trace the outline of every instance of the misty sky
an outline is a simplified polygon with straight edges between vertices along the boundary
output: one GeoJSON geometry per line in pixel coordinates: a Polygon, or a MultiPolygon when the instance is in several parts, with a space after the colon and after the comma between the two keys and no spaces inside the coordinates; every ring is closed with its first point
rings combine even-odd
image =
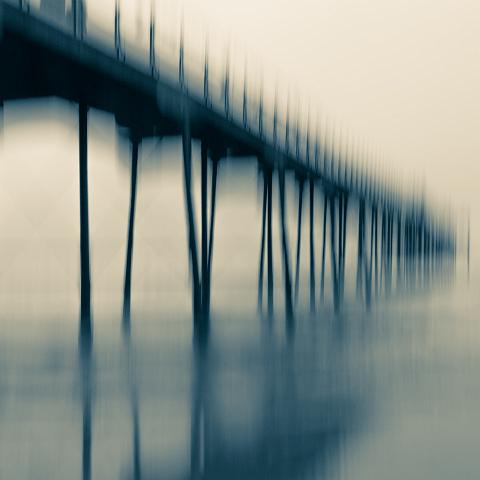
{"type": "MultiPolygon", "coordinates": [[[[252,78],[265,71],[266,89],[274,90],[276,78],[281,91],[290,90],[293,104],[297,96],[303,106],[311,105],[313,122],[318,113],[322,121],[327,117],[340,127],[380,152],[384,162],[404,177],[406,183],[426,186],[428,192],[446,204],[451,201],[459,212],[471,206],[472,228],[474,235],[480,197],[478,191],[480,140],[477,130],[480,125],[480,33],[478,29],[480,3],[473,0],[328,0],[314,1],[256,0],[230,1],[223,0],[183,1],[156,1],[158,35],[176,36],[183,11],[188,48],[198,51],[207,30],[211,49],[220,59],[226,44],[230,44],[233,68],[242,69],[246,57],[252,78]]],[[[147,30],[150,1],[123,0],[124,30],[140,35],[147,30]]],[[[113,11],[114,0],[89,5],[91,15],[108,19],[113,11]]]]}

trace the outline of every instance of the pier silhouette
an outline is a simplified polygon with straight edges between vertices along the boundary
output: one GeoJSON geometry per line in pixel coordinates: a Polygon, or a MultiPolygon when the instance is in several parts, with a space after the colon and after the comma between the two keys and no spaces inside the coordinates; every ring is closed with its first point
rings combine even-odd
{"type": "Polygon", "coordinates": [[[266,252],[267,294],[268,312],[273,312],[272,203],[275,182],[278,186],[285,310],[288,324],[293,325],[295,305],[298,295],[304,185],[309,188],[310,304],[313,312],[316,302],[316,272],[320,274],[320,299],[324,299],[326,250],[329,243],[334,310],[339,311],[344,296],[346,244],[349,212],[355,208],[358,212],[358,241],[357,284],[359,295],[369,305],[373,292],[384,286],[387,292],[391,287],[393,258],[396,253],[397,275],[401,276],[412,258],[421,258],[426,269],[437,255],[455,252],[455,230],[434,212],[427,211],[424,203],[399,193],[395,186],[382,181],[345,154],[344,150],[330,138],[312,135],[309,125],[302,131],[297,118],[295,129],[289,113],[281,120],[276,103],[269,117],[261,94],[254,96],[244,88],[241,105],[234,103],[228,62],[221,85],[215,84],[209,77],[208,53],[204,59],[203,82],[189,72],[182,31],[178,46],[178,78],[173,82],[167,65],[160,69],[155,49],[155,20],[153,10],[150,22],[148,62],[144,65],[125,55],[119,21],[121,12],[117,1],[115,9],[113,49],[88,35],[85,4],[80,0],[72,2],[72,12],[66,12],[61,25],[45,16],[55,10],[52,6],[37,11],[25,1],[13,2],[1,0],[1,56],[4,67],[1,77],[0,101],[51,96],[56,96],[78,104],[79,148],[81,288],[81,329],[88,337],[90,329],[91,304],[88,209],[88,109],[93,108],[114,114],[118,127],[127,128],[131,143],[131,196],[128,225],[123,308],[124,326],[129,327],[138,159],[142,138],[178,136],[182,141],[186,219],[188,228],[188,248],[192,277],[192,308],[195,325],[200,329],[208,329],[214,252],[215,210],[218,165],[225,158],[256,158],[263,177],[262,225],[259,270],[259,307],[263,301],[264,256],[266,252]],[[292,173],[298,185],[298,221],[296,255],[291,257],[285,214],[286,193],[285,178],[292,173]],[[201,143],[201,225],[197,227],[192,192],[192,140],[201,143]],[[322,198],[323,216],[323,234],[320,266],[315,263],[315,196],[322,198]],[[201,91],[194,87],[200,83],[204,85],[201,91]]]}
{"type": "MultiPolygon", "coordinates": [[[[364,151],[349,152],[330,134],[315,133],[309,124],[302,129],[288,111],[283,118],[276,103],[269,106],[261,93],[248,90],[246,80],[241,93],[233,91],[228,60],[222,79],[212,78],[207,50],[200,71],[192,72],[182,30],[174,56],[179,61],[170,65],[157,54],[154,10],[149,23],[149,48],[143,60],[127,54],[122,38],[120,5],[116,1],[113,38],[107,43],[89,32],[85,2],[74,0],[68,12],[64,2],[41,2],[38,10],[25,1],[0,0],[0,108],[9,101],[55,96],[78,105],[80,268],[79,346],[82,387],[83,442],[83,479],[91,479],[93,369],[92,347],[93,331],[90,255],[88,179],[88,111],[94,108],[113,115],[119,129],[126,131],[131,148],[129,205],[123,292],[122,328],[132,422],[132,476],[140,480],[142,473],[138,388],[135,377],[131,314],[137,184],[142,141],[151,138],[179,138],[183,151],[178,163],[182,169],[192,301],[193,347],[191,453],[191,478],[224,478],[227,471],[231,478],[253,478],[273,474],[277,478],[289,478],[312,452],[337,448],[347,415],[343,410],[333,424],[315,431],[310,441],[286,458],[288,465],[263,466],[260,456],[283,446],[281,433],[269,428],[256,445],[256,457],[247,452],[235,452],[243,467],[235,471],[230,451],[209,430],[215,426],[209,411],[209,350],[214,260],[218,173],[224,160],[256,161],[261,192],[261,229],[259,235],[258,279],[258,312],[271,321],[275,314],[275,286],[273,230],[279,228],[285,327],[288,337],[294,337],[301,290],[307,289],[311,317],[320,317],[327,302],[337,315],[344,306],[346,277],[355,275],[356,300],[368,309],[383,294],[388,297],[392,290],[427,284],[442,267],[442,257],[455,258],[457,245],[454,225],[413,195],[408,195],[364,166],[364,151]],[[200,224],[196,219],[192,148],[200,146],[200,224]],[[356,237],[356,269],[347,273],[347,237],[356,237]],[[287,203],[296,206],[296,241],[292,249],[286,208],[287,203]],[[308,224],[308,252],[302,252],[303,222],[308,224]],[[301,260],[308,266],[308,284],[301,283],[301,260]],[[295,183],[297,198],[288,198],[287,181],[295,183]],[[275,220],[273,204],[278,195],[278,216],[275,220]]],[[[266,400],[274,395],[274,384],[264,391],[266,400]]],[[[288,409],[296,411],[296,399],[292,397],[288,409]]]]}

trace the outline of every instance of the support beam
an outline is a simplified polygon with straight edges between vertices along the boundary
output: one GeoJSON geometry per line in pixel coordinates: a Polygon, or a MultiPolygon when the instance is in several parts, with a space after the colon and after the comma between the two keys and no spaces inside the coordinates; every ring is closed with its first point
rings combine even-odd
{"type": "Polygon", "coordinates": [[[363,280],[362,273],[364,268],[365,258],[365,251],[364,247],[365,241],[365,203],[364,199],[360,199],[359,202],[358,232],[357,255],[357,261],[356,284],[356,294],[358,299],[362,296],[363,286],[363,280]]]}
{"type": "Polygon", "coordinates": [[[385,282],[385,287],[386,293],[388,296],[391,292],[392,278],[392,266],[393,244],[393,217],[390,206],[387,211],[387,238],[386,259],[385,282]]]}
{"type": "Polygon", "coordinates": [[[120,11],[119,0],[115,0],[114,23],[114,45],[117,59],[121,59],[123,55],[122,56],[121,37],[121,32],[120,11]]]}
{"type": "Polygon", "coordinates": [[[267,175],[265,171],[263,171],[263,197],[262,206],[261,241],[260,252],[259,267],[258,290],[258,306],[260,313],[262,309],[263,299],[264,260],[265,254],[266,219],[267,213],[267,196],[268,184],[267,175]]]}
{"type": "Polygon", "coordinates": [[[371,209],[370,228],[370,251],[368,263],[368,268],[366,264],[365,273],[365,299],[367,308],[369,308],[371,304],[372,280],[373,263],[374,249],[374,228],[376,228],[375,208],[373,205],[371,209]]]}
{"type": "Polygon", "coordinates": [[[208,316],[210,314],[211,292],[212,266],[213,253],[214,235],[215,216],[216,208],[216,191],[217,183],[218,165],[220,160],[216,155],[212,159],[212,167],[211,190],[210,211],[210,215],[208,251],[207,274],[206,286],[207,290],[206,300],[207,302],[205,311],[208,316]]]}
{"type": "Polygon", "coordinates": [[[86,21],[86,13],[85,0],[75,0],[76,7],[75,11],[76,13],[74,29],[74,36],[77,38],[83,39],[85,33],[86,21]]]}
{"type": "Polygon", "coordinates": [[[192,179],[191,142],[190,125],[187,114],[185,117],[182,139],[183,149],[184,177],[184,182],[186,209],[187,216],[188,244],[190,255],[190,259],[192,274],[193,314],[194,318],[194,324],[196,329],[206,327],[204,319],[201,319],[201,290],[199,270],[194,208],[192,194],[192,189],[191,185],[192,179]]]}
{"type": "Polygon", "coordinates": [[[300,262],[301,244],[302,217],[303,204],[304,178],[299,178],[299,188],[298,205],[297,228],[297,237],[296,260],[295,283],[295,303],[298,303],[299,283],[300,262]]]}
{"type": "Polygon", "coordinates": [[[310,308],[311,312],[315,312],[315,263],[314,240],[314,182],[313,178],[310,178],[309,185],[309,223],[310,257],[310,308]]]}
{"type": "MultiPolygon", "coordinates": [[[[78,1],[80,0],[71,0],[72,2],[71,6],[72,16],[73,26],[72,24],[73,33],[73,37],[77,37],[78,24],[77,26],[78,19],[78,1]]],[[[20,0],[20,7],[22,10],[23,6],[24,0],[20,0]]],[[[115,23],[116,25],[116,21],[115,19],[115,23]]]]}
{"type": "Polygon", "coordinates": [[[372,211],[374,212],[374,226],[375,224],[374,231],[374,263],[375,283],[375,294],[378,298],[379,291],[378,272],[378,208],[376,204],[375,204],[372,211]]]}
{"type": "Polygon", "coordinates": [[[287,321],[287,326],[288,328],[292,327],[293,315],[292,292],[290,273],[289,257],[289,253],[285,217],[285,171],[283,166],[281,166],[278,171],[279,183],[280,207],[280,217],[281,231],[283,258],[285,293],[285,309],[287,321]]]}
{"type": "Polygon", "coordinates": [[[386,222],[385,205],[382,209],[381,222],[381,227],[380,260],[380,275],[379,286],[381,292],[384,284],[385,276],[386,252],[386,222]]]}
{"type": "Polygon", "coordinates": [[[336,230],[335,207],[335,197],[332,195],[329,200],[330,202],[330,218],[331,222],[330,229],[331,247],[330,245],[331,255],[331,268],[332,272],[333,292],[333,301],[335,313],[339,310],[340,302],[339,292],[338,277],[337,267],[336,248],[336,230]]]}
{"type": "Polygon", "coordinates": [[[326,234],[327,220],[328,198],[325,192],[324,194],[323,199],[323,233],[322,248],[321,271],[320,292],[321,300],[323,303],[324,297],[325,275],[325,267],[326,245],[326,234]]]}
{"type": "Polygon", "coordinates": [[[397,243],[396,247],[397,251],[397,265],[396,267],[397,271],[396,273],[397,279],[396,285],[397,291],[400,284],[401,272],[401,258],[402,238],[401,240],[402,233],[401,218],[401,214],[402,213],[398,212],[397,217],[397,243]]]}
{"type": "Polygon", "coordinates": [[[343,223],[342,230],[342,251],[341,262],[340,277],[341,275],[340,282],[340,294],[342,301],[344,296],[345,284],[345,274],[346,252],[347,225],[348,205],[348,197],[345,193],[343,200],[343,204],[342,223],[343,223]]]}
{"type": "Polygon", "coordinates": [[[132,147],[131,180],[130,191],[130,203],[129,218],[127,240],[126,263],[125,271],[124,288],[123,319],[123,325],[124,331],[130,331],[131,289],[132,263],[134,232],[135,209],[136,201],[137,178],[138,162],[139,139],[135,134],[131,139],[132,147]]]}
{"type": "Polygon", "coordinates": [[[267,278],[268,300],[268,311],[270,319],[273,315],[273,248],[272,225],[272,199],[273,177],[273,173],[271,168],[268,168],[265,172],[267,179],[267,278]]]}
{"type": "Polygon", "coordinates": [[[202,313],[204,316],[208,315],[207,309],[208,299],[208,243],[209,239],[208,234],[208,222],[207,218],[208,214],[207,206],[208,184],[208,151],[206,143],[202,140],[201,145],[201,293],[202,313]]]}
{"type": "Polygon", "coordinates": [[[151,5],[150,17],[149,34],[149,60],[151,73],[155,75],[156,73],[156,62],[155,39],[155,2],[152,2],[151,5]]]}
{"type": "MultiPolygon", "coordinates": [[[[470,278],[470,231],[470,215],[468,218],[467,237],[467,279],[469,282],[470,278]]],[[[431,247],[430,250],[431,252],[431,247]]]]}
{"type": "Polygon", "coordinates": [[[343,252],[343,202],[344,198],[342,192],[338,196],[338,251],[337,266],[339,275],[339,279],[340,291],[341,289],[341,275],[343,252]]]}
{"type": "Polygon", "coordinates": [[[88,171],[87,167],[88,143],[88,107],[82,103],[79,106],[79,176],[80,208],[80,335],[82,339],[88,339],[91,341],[92,334],[91,315],[91,296],[90,273],[89,231],[88,196],[88,171]]]}
{"type": "Polygon", "coordinates": [[[385,218],[383,208],[380,217],[380,224],[379,255],[379,290],[381,294],[383,287],[384,258],[385,242],[385,218]]]}

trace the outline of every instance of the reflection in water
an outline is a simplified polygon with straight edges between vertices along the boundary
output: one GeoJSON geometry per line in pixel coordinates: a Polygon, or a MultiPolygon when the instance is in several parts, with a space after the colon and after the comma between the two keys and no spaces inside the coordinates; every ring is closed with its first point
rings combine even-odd
{"type": "Polygon", "coordinates": [[[193,371],[192,380],[192,397],[191,420],[191,453],[190,476],[192,480],[200,479],[205,477],[206,439],[208,436],[208,408],[209,404],[208,397],[209,391],[208,364],[209,360],[208,355],[208,334],[194,334],[193,345],[193,356],[192,367],[193,371]]]}
{"type": "Polygon", "coordinates": [[[309,389],[301,375],[293,337],[287,335],[284,345],[277,344],[273,335],[265,332],[254,364],[238,365],[226,351],[222,355],[206,336],[195,336],[193,348],[193,367],[191,426],[191,458],[190,479],[250,478],[254,479],[273,478],[285,479],[300,478],[314,463],[318,472],[324,470],[329,458],[338,448],[342,433],[348,427],[349,419],[354,413],[353,403],[331,391],[331,386],[323,385],[325,391],[309,389]],[[250,386],[251,391],[245,392],[246,385],[250,386]]]}
{"type": "MultiPolygon", "coordinates": [[[[280,479],[329,478],[337,471],[338,456],[363,428],[374,400],[370,393],[371,375],[355,364],[363,358],[351,337],[353,325],[348,312],[321,322],[316,318],[302,318],[292,336],[286,325],[282,336],[269,322],[272,318],[242,319],[245,330],[250,332],[248,341],[237,339],[234,333],[225,335],[218,326],[221,320],[215,320],[211,331],[194,331],[190,363],[184,367],[191,372],[190,400],[189,466],[185,472],[169,475],[163,466],[161,458],[149,451],[142,463],[139,406],[139,371],[136,366],[131,327],[122,329],[123,346],[120,351],[123,379],[127,384],[132,455],[127,478],[138,480],[147,478],[234,479],[253,479],[276,478],[280,479]]],[[[79,347],[81,364],[83,428],[82,476],[84,480],[92,479],[92,402],[93,384],[92,335],[81,334],[79,347]]],[[[427,288],[431,277],[410,264],[404,270],[417,278],[416,286],[427,288]]],[[[361,324],[361,336],[374,335],[372,319],[361,324]]],[[[147,354],[145,340],[141,340],[140,359],[147,354]]],[[[154,403],[168,392],[155,392],[154,403]]],[[[149,378],[155,377],[155,369],[146,371],[149,378]]],[[[151,397],[152,391],[147,389],[144,394],[151,397]]],[[[435,271],[440,278],[440,268],[435,271]]]]}
{"type": "Polygon", "coordinates": [[[132,426],[133,470],[133,478],[136,480],[141,480],[141,461],[140,438],[140,427],[137,382],[135,371],[134,358],[131,335],[131,328],[123,328],[124,351],[126,364],[127,383],[131,410],[132,426]]]}
{"type": "MultiPolygon", "coordinates": [[[[194,334],[192,343],[191,319],[159,320],[151,323],[132,315],[135,336],[127,328],[120,337],[120,321],[114,319],[107,325],[96,322],[94,355],[91,335],[80,335],[77,353],[80,364],[82,426],[81,435],[73,420],[78,414],[78,405],[62,387],[64,379],[72,376],[67,354],[63,359],[54,336],[40,357],[33,344],[19,343],[18,349],[25,357],[25,367],[2,346],[1,431],[8,432],[0,436],[1,478],[32,478],[9,451],[10,444],[26,450],[28,443],[19,435],[23,421],[31,433],[30,443],[50,461],[43,471],[39,458],[25,451],[31,465],[45,473],[45,478],[65,478],[47,444],[35,442],[36,431],[60,440],[68,468],[74,468],[70,478],[181,479],[232,479],[387,478],[367,475],[372,459],[361,447],[377,448],[385,436],[385,456],[410,452],[394,443],[411,424],[443,426],[443,421],[421,405],[432,405],[456,419],[469,404],[462,391],[475,388],[476,364],[467,355],[475,346],[475,325],[465,317],[463,323],[468,341],[455,338],[455,322],[451,322],[453,306],[465,301],[443,291],[440,295],[420,290],[421,280],[417,280],[417,294],[390,300],[388,305],[373,305],[369,315],[360,314],[354,305],[346,305],[340,318],[320,309],[315,317],[297,317],[294,337],[288,337],[284,320],[278,316],[271,319],[230,313],[229,317],[215,313],[208,335],[194,334]],[[58,409],[63,427],[57,432],[55,421],[41,421],[60,398],[67,410],[58,409]],[[457,387],[446,395],[434,378],[443,375],[457,387]],[[442,356],[427,348],[433,338],[442,356]],[[140,405],[145,421],[140,425],[140,405]],[[15,405],[23,409],[16,417],[15,405]],[[356,469],[345,473],[344,466],[356,469]],[[30,406],[35,415],[28,416],[30,406]]],[[[381,470],[383,456],[376,453],[374,464],[381,470]]],[[[443,277],[438,269],[429,284],[443,277]]],[[[448,424],[439,436],[448,439],[448,424]]],[[[472,466],[476,457],[467,457],[472,466]]],[[[472,390],[472,400],[480,397],[472,390]]]]}
{"type": "MultiPolygon", "coordinates": [[[[83,480],[90,480],[92,477],[92,463],[91,459],[92,441],[92,389],[93,385],[92,378],[92,342],[91,329],[87,332],[81,329],[79,340],[79,346],[81,373],[82,412],[83,418],[82,463],[82,476],[83,480]]],[[[81,321],[81,326],[85,323],[81,321]]]]}

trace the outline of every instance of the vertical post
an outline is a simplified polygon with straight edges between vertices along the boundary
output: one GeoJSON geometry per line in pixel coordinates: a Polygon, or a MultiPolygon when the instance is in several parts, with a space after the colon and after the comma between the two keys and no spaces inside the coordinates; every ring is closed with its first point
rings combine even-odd
{"type": "Polygon", "coordinates": [[[387,208],[385,215],[386,226],[385,231],[385,286],[385,292],[388,296],[391,290],[391,269],[392,237],[392,225],[390,207],[387,208]]]}
{"type": "Polygon", "coordinates": [[[380,292],[383,287],[382,287],[385,281],[385,272],[386,250],[385,252],[386,246],[386,222],[385,205],[382,209],[381,220],[381,226],[380,259],[380,292]]]}
{"type": "Polygon", "coordinates": [[[340,289],[341,297],[343,300],[345,285],[345,270],[346,248],[347,221],[348,207],[348,196],[345,194],[343,201],[343,212],[342,219],[343,223],[342,234],[342,246],[341,269],[341,273],[340,271],[341,276],[340,289]]]}
{"type": "Polygon", "coordinates": [[[230,106],[229,102],[230,96],[230,83],[229,79],[230,75],[230,70],[229,53],[227,52],[225,71],[224,84],[224,104],[225,114],[228,119],[230,112],[230,106]]]}
{"type": "Polygon", "coordinates": [[[429,274],[430,250],[429,252],[430,238],[430,226],[427,222],[425,234],[425,249],[424,256],[425,254],[424,265],[424,272],[426,280],[427,284],[428,283],[430,279],[429,274]]]}
{"type": "Polygon", "coordinates": [[[322,250],[321,271],[320,292],[322,302],[324,299],[324,292],[325,270],[325,266],[326,244],[326,236],[327,218],[328,198],[325,192],[324,194],[323,211],[323,231],[322,250]]]}
{"type": "Polygon", "coordinates": [[[243,116],[243,126],[248,129],[248,120],[247,99],[247,69],[245,64],[244,76],[244,80],[243,99],[243,108],[242,112],[243,116]]]}
{"type": "Polygon", "coordinates": [[[209,106],[209,64],[208,43],[208,39],[205,45],[204,67],[204,79],[203,77],[204,83],[203,93],[204,97],[204,103],[209,106]]]}
{"type": "Polygon", "coordinates": [[[339,296],[338,281],[337,268],[336,251],[335,253],[336,245],[335,239],[336,231],[335,208],[335,197],[331,195],[330,200],[330,213],[331,225],[330,229],[331,245],[331,263],[333,286],[333,296],[334,310],[337,312],[339,308],[339,296]]]}
{"type": "Polygon", "coordinates": [[[410,227],[410,218],[409,216],[405,218],[404,227],[404,234],[405,238],[404,243],[404,258],[403,262],[404,266],[403,270],[404,272],[403,277],[403,281],[406,288],[408,285],[407,281],[409,273],[410,257],[410,247],[411,243],[410,232],[411,228],[410,227]]]}
{"type": "Polygon", "coordinates": [[[390,224],[389,255],[389,289],[391,290],[392,286],[393,274],[393,270],[394,248],[394,226],[395,222],[394,215],[394,211],[391,207],[390,210],[390,215],[389,220],[390,218],[389,224],[390,224]]]}
{"type": "Polygon", "coordinates": [[[267,183],[267,278],[268,300],[268,311],[270,318],[273,314],[273,256],[272,221],[272,203],[273,173],[271,168],[266,169],[267,183]]]}
{"type": "Polygon", "coordinates": [[[264,275],[265,239],[266,223],[267,191],[268,188],[267,175],[265,170],[263,170],[263,191],[262,214],[261,241],[259,267],[258,292],[258,307],[261,312],[263,301],[263,281],[264,275]]]}
{"type": "Polygon", "coordinates": [[[289,121],[290,117],[289,112],[289,106],[290,104],[288,96],[287,98],[287,108],[285,122],[285,150],[288,154],[289,153],[290,141],[290,130],[289,121]]]}
{"type": "Polygon", "coordinates": [[[402,262],[403,266],[402,271],[403,269],[402,276],[403,278],[402,283],[405,284],[406,277],[407,273],[407,265],[408,247],[409,243],[408,230],[409,220],[407,215],[404,220],[403,229],[404,240],[403,245],[403,258],[402,262]]]}
{"type": "Polygon", "coordinates": [[[399,211],[397,214],[397,243],[396,247],[397,253],[397,267],[396,265],[397,273],[397,282],[396,287],[398,291],[398,288],[400,283],[401,269],[401,251],[402,243],[401,236],[402,232],[401,223],[401,214],[399,211]]]}
{"type": "Polygon", "coordinates": [[[219,158],[215,155],[212,159],[212,167],[211,190],[210,213],[210,221],[208,239],[209,237],[208,246],[208,253],[207,270],[206,287],[207,291],[206,298],[206,312],[208,316],[210,312],[211,284],[212,274],[212,263],[213,251],[214,233],[214,229],[216,206],[216,193],[217,177],[219,158]]]}
{"type": "Polygon", "coordinates": [[[426,285],[427,285],[429,280],[428,275],[428,271],[427,267],[428,263],[428,240],[429,230],[428,221],[425,217],[424,222],[422,239],[423,237],[423,264],[422,262],[423,267],[422,272],[423,270],[423,277],[425,284],[426,285]]]}
{"type": "Polygon", "coordinates": [[[426,267],[427,257],[427,229],[426,220],[424,217],[422,224],[422,276],[424,284],[426,285],[428,280],[427,275],[426,267]]]}
{"type": "Polygon", "coordinates": [[[339,281],[341,284],[341,268],[343,253],[342,254],[343,244],[343,202],[344,198],[343,197],[343,193],[340,193],[338,197],[338,260],[337,258],[338,264],[339,281]]]}
{"type": "Polygon", "coordinates": [[[91,339],[92,332],[91,319],[91,297],[90,274],[89,234],[88,194],[87,145],[87,134],[88,108],[85,103],[80,103],[79,108],[79,163],[80,219],[80,268],[81,274],[80,311],[80,333],[81,337],[91,339]]]}
{"type": "Polygon", "coordinates": [[[310,244],[310,306],[311,312],[315,312],[315,264],[314,241],[314,182],[313,178],[310,178],[309,193],[310,194],[309,201],[309,230],[310,238],[309,236],[310,244]]]}
{"type": "Polygon", "coordinates": [[[114,23],[114,47],[115,45],[116,58],[119,59],[121,58],[121,34],[120,19],[120,15],[119,0],[116,0],[115,4],[114,23]]]}
{"type": "Polygon", "coordinates": [[[76,18],[77,22],[75,34],[78,38],[83,39],[85,31],[86,23],[86,13],[85,0],[76,0],[77,12],[76,18]]]}
{"type": "Polygon", "coordinates": [[[415,264],[414,260],[415,256],[415,219],[413,216],[412,222],[410,228],[410,244],[411,242],[410,249],[410,257],[411,255],[409,266],[410,273],[412,282],[415,280],[413,274],[413,269],[415,264]]]}
{"type": "Polygon", "coordinates": [[[367,308],[370,307],[371,300],[372,282],[373,259],[374,253],[374,234],[375,220],[374,215],[375,209],[373,204],[371,209],[370,230],[370,251],[368,269],[366,268],[365,272],[366,282],[366,290],[365,295],[367,308]]]}
{"type": "Polygon", "coordinates": [[[156,64],[155,41],[155,1],[152,1],[151,6],[150,17],[149,40],[149,52],[150,68],[153,75],[156,71],[156,64]]]}
{"type": "MultiPolygon", "coordinates": [[[[73,37],[83,39],[83,34],[84,36],[87,17],[86,13],[85,0],[72,0],[72,13],[73,33],[73,37]]],[[[26,5],[28,12],[29,7],[28,2],[26,5]]]]}
{"type": "MultiPolygon", "coordinates": [[[[78,7],[78,0],[72,0],[72,11],[73,31],[73,36],[77,38],[77,27],[78,7]]],[[[22,7],[22,0],[20,0],[21,2],[20,7],[22,7]]]]}
{"type": "Polygon", "coordinates": [[[180,34],[179,57],[179,84],[181,89],[185,89],[185,81],[184,58],[184,44],[183,17],[182,20],[180,34]]]}
{"type": "Polygon", "coordinates": [[[375,294],[377,297],[379,292],[378,271],[378,208],[376,204],[373,208],[374,220],[375,227],[374,228],[374,262],[375,282],[375,294]]]}
{"type": "Polygon", "coordinates": [[[299,284],[300,261],[301,239],[301,229],[302,219],[303,201],[304,179],[299,177],[299,197],[297,223],[297,239],[296,260],[295,283],[295,302],[298,302],[299,284]]]}
{"type": "Polygon", "coordinates": [[[471,279],[470,278],[470,216],[468,219],[467,242],[467,280],[471,279]]]}
{"type": "Polygon", "coordinates": [[[261,88],[260,91],[259,99],[258,118],[258,129],[259,137],[263,139],[263,88],[261,88]]]}
{"type": "Polygon", "coordinates": [[[134,231],[135,210],[136,200],[137,179],[138,161],[138,156],[139,140],[137,136],[133,135],[131,140],[132,144],[131,184],[130,187],[130,204],[128,230],[127,243],[126,261],[124,285],[123,323],[124,330],[129,332],[130,326],[131,289],[132,262],[134,231]]]}
{"type": "Polygon", "coordinates": [[[357,261],[356,286],[356,291],[357,297],[360,297],[362,293],[362,271],[364,263],[364,239],[365,217],[365,204],[363,199],[359,199],[359,204],[358,234],[357,261]]]}
{"type": "Polygon", "coordinates": [[[191,162],[191,139],[189,119],[187,114],[185,114],[182,138],[183,150],[184,176],[184,181],[188,235],[188,241],[193,279],[193,310],[195,327],[204,327],[205,325],[199,323],[199,318],[201,311],[201,290],[198,261],[198,257],[196,237],[195,219],[193,202],[191,184],[192,179],[191,162]]]}
{"type": "Polygon", "coordinates": [[[88,201],[88,172],[87,165],[88,145],[87,141],[88,127],[88,107],[83,103],[79,103],[79,181],[80,203],[80,317],[80,330],[79,341],[82,371],[82,397],[83,419],[82,452],[82,472],[83,480],[91,480],[91,440],[92,436],[91,423],[91,377],[90,373],[92,336],[91,313],[89,236],[88,201]]]}
{"type": "Polygon", "coordinates": [[[428,285],[429,280],[428,275],[428,236],[429,228],[427,219],[424,219],[423,232],[423,280],[425,283],[425,285],[428,285]]]}
{"type": "Polygon", "coordinates": [[[206,142],[202,141],[201,144],[201,290],[202,315],[207,315],[206,309],[208,301],[208,275],[207,271],[208,267],[208,236],[207,213],[208,177],[208,151],[206,142]]]}
{"type": "Polygon", "coordinates": [[[282,242],[284,273],[285,293],[285,308],[287,320],[287,326],[288,328],[292,327],[293,314],[292,295],[289,260],[289,256],[285,216],[285,172],[283,164],[279,169],[278,173],[279,177],[280,210],[280,218],[282,242]]]}

